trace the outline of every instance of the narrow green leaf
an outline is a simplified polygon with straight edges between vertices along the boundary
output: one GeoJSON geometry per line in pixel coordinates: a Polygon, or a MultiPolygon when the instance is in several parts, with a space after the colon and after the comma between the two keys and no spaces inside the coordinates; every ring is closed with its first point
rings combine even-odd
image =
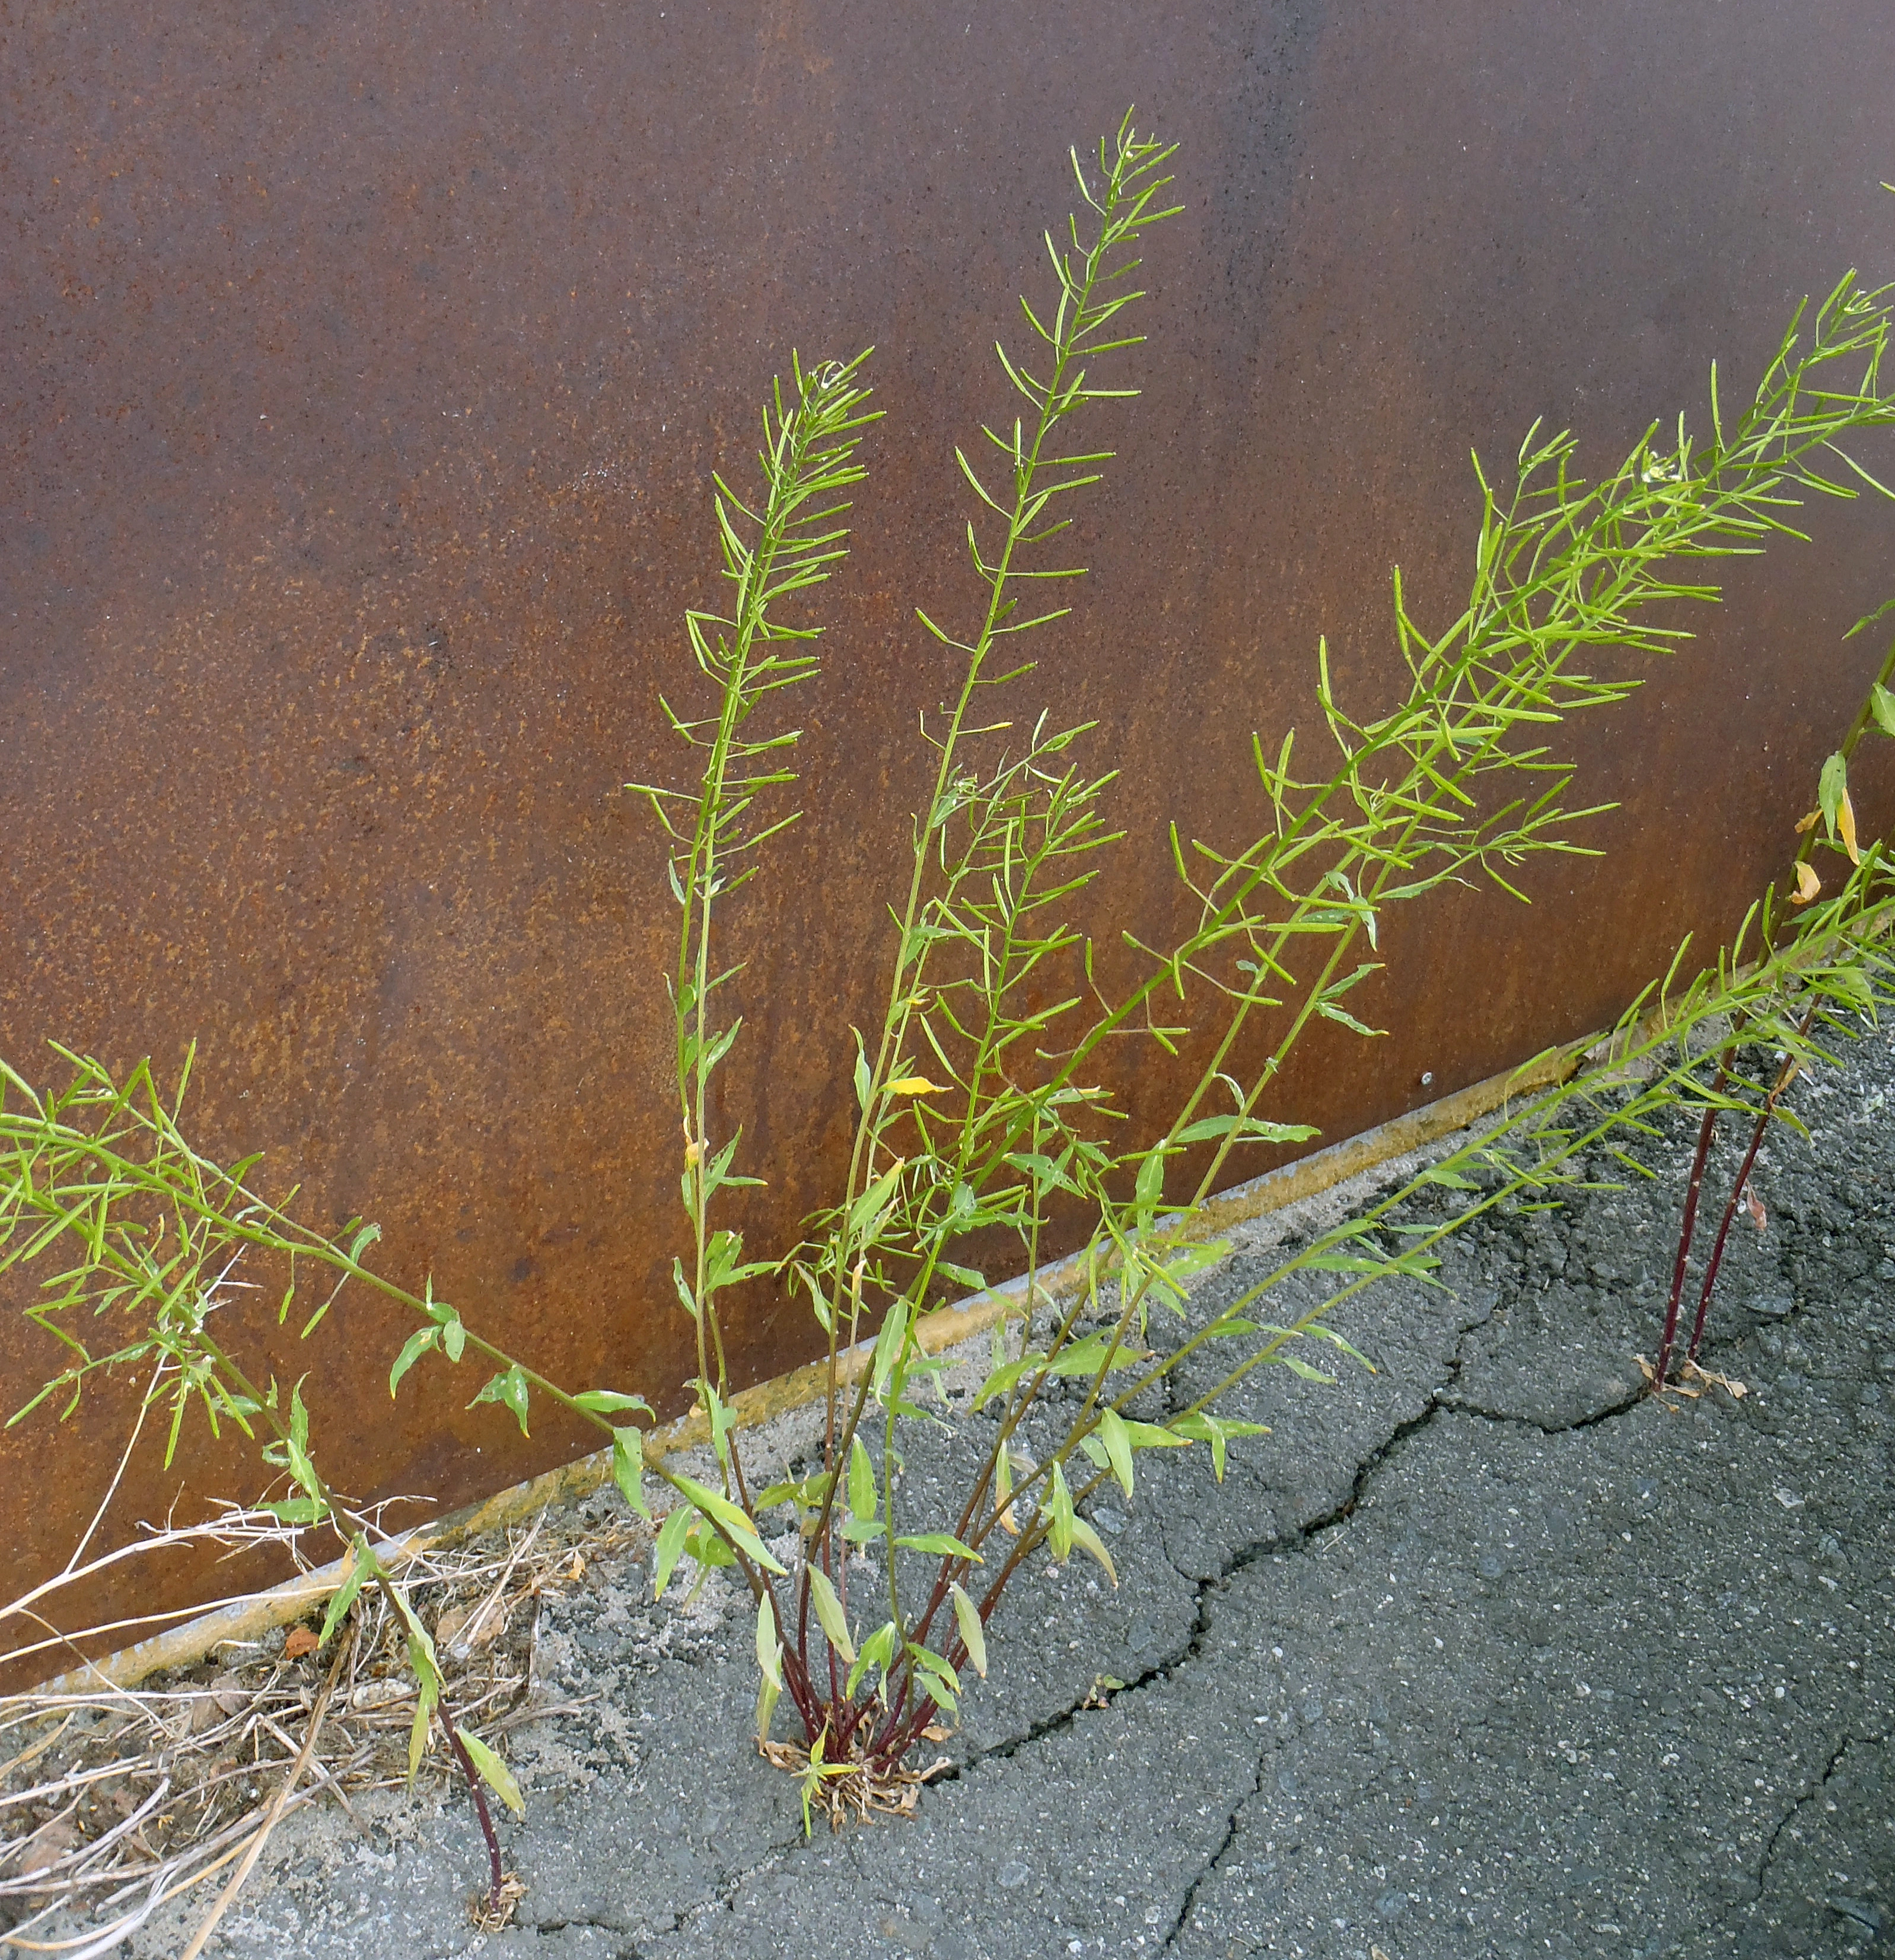
{"type": "Polygon", "coordinates": [[[431,1720],[436,1698],[435,1691],[424,1684],[419,1695],[416,1711],[411,1726],[409,1748],[408,1785],[412,1789],[426,1748],[431,1720]]]}
{"type": "Polygon", "coordinates": [[[1108,1334],[1100,1331],[1065,1348],[1051,1362],[1049,1372],[1056,1377],[1085,1377],[1097,1373],[1103,1363],[1109,1373],[1132,1367],[1147,1357],[1139,1350],[1128,1346],[1113,1345],[1107,1353],[1108,1334]]]}
{"type": "Polygon", "coordinates": [[[1119,1584],[1114,1566],[1109,1554],[1092,1525],[1082,1517],[1074,1516],[1070,1527],[1072,1542],[1086,1551],[1102,1567],[1115,1589],[1119,1584]]]}
{"type": "Polygon", "coordinates": [[[1175,1287],[1220,1264],[1231,1251],[1231,1241],[1219,1239],[1186,1248],[1177,1254],[1166,1256],[1159,1270],[1161,1276],[1175,1287]]]}
{"type": "Polygon", "coordinates": [[[963,1558],[976,1564],[983,1562],[979,1555],[957,1537],[948,1533],[932,1533],[898,1537],[894,1542],[900,1547],[936,1556],[963,1558]]]}
{"type": "Polygon", "coordinates": [[[737,1504],[691,1478],[680,1475],[674,1479],[677,1485],[708,1519],[714,1520],[757,1563],[779,1575],[785,1573],[784,1566],[765,1548],[750,1518],[737,1504]]]}
{"type": "Polygon", "coordinates": [[[1188,1447],[1191,1438],[1174,1433],[1170,1428],[1140,1421],[1126,1421],[1124,1427],[1132,1449],[1188,1447]]]}
{"type": "Polygon", "coordinates": [[[1234,1134],[1235,1141],[1282,1144],[1304,1141],[1322,1134],[1317,1128],[1306,1125],[1283,1124],[1231,1115],[1199,1119],[1178,1133],[1178,1141],[1189,1143],[1234,1134]]]}
{"type": "Polygon", "coordinates": [[[631,1427],[615,1427],[612,1433],[612,1469],[615,1484],[636,1513],[649,1520],[652,1514],[642,1489],[643,1445],[642,1432],[631,1427]]]}
{"type": "Polygon", "coordinates": [[[1389,1031],[1370,1027],[1345,1010],[1325,1001],[1318,1001],[1317,1012],[1325,1018],[1344,1026],[1360,1036],[1371,1039],[1384,1037],[1389,1031]]]}
{"type": "Polygon", "coordinates": [[[429,1326],[415,1332],[404,1345],[390,1371],[389,1388],[391,1398],[395,1398],[400,1382],[421,1355],[434,1347],[441,1333],[438,1327],[429,1326]]]}
{"type": "Polygon", "coordinates": [[[954,1692],[949,1688],[943,1678],[928,1669],[918,1665],[915,1671],[915,1679],[938,1708],[951,1718],[957,1714],[957,1703],[954,1692]]]}
{"type": "Polygon", "coordinates": [[[819,1622],[830,1646],[847,1668],[853,1668],[857,1656],[841,1602],[826,1574],[819,1567],[811,1564],[807,1569],[811,1599],[819,1622]]]}
{"type": "Polygon", "coordinates": [[[308,1525],[321,1522],[327,1515],[327,1507],[317,1499],[306,1497],[272,1501],[259,1507],[286,1524],[308,1525]]]}
{"type": "Polygon", "coordinates": [[[688,1504],[678,1504],[665,1517],[655,1543],[653,1596],[655,1600],[661,1596],[683,1551],[685,1538],[694,1516],[688,1504]]]}
{"type": "Polygon", "coordinates": [[[1128,1498],[1132,1494],[1134,1479],[1131,1441],[1126,1422],[1116,1411],[1107,1407],[1100,1413],[1099,1435],[1114,1475],[1128,1498]]]}
{"type": "Polygon", "coordinates": [[[967,1651],[969,1660],[981,1678],[986,1678],[988,1671],[984,1629],[976,1605],[957,1582],[951,1585],[950,1591],[960,1638],[967,1651]]]}
{"type": "Polygon", "coordinates": [[[1819,804],[1829,835],[1833,838],[1842,803],[1847,790],[1847,759],[1839,751],[1831,754],[1823,763],[1819,780],[1819,804]]]}
{"type": "Polygon", "coordinates": [[[878,1397],[885,1394],[903,1357],[909,1324],[909,1303],[900,1299],[889,1310],[878,1336],[874,1354],[872,1374],[873,1386],[878,1397]]]}
{"type": "Polygon", "coordinates": [[[529,1387],[522,1367],[518,1363],[491,1379],[466,1407],[470,1409],[479,1404],[490,1402],[502,1405],[514,1414],[522,1434],[529,1435],[528,1421],[529,1387]]]}
{"type": "Polygon", "coordinates": [[[607,1414],[630,1410],[653,1414],[649,1404],[643,1397],[603,1389],[584,1392],[572,1398],[578,1406],[591,1413],[607,1414]]]}
{"type": "Polygon", "coordinates": [[[524,1816],[524,1799],[514,1777],[504,1761],[489,1746],[463,1726],[457,1726],[456,1732],[476,1771],[516,1815],[524,1816]]]}
{"type": "Polygon", "coordinates": [[[871,1667],[881,1670],[884,1680],[895,1650],[897,1631],[893,1621],[884,1624],[866,1639],[846,1677],[846,1691],[853,1697],[862,1678],[871,1667]]]}
{"type": "Polygon", "coordinates": [[[780,1691],[782,1686],[781,1669],[782,1647],[777,1637],[774,1613],[769,1591],[760,1593],[756,1628],[755,1648],[763,1678],[780,1691]]]}
{"type": "Polygon", "coordinates": [[[943,1656],[913,1641],[906,1643],[906,1652],[918,1667],[926,1669],[942,1678],[951,1689],[958,1691],[960,1686],[958,1674],[943,1656]]]}
{"type": "Polygon", "coordinates": [[[326,1646],[346,1615],[367,1580],[379,1575],[381,1567],[364,1538],[358,1533],[352,1542],[352,1559],[349,1572],[327,1606],[319,1639],[319,1646],[326,1646]]]}
{"type": "Polygon", "coordinates": [[[1069,1488],[1064,1477],[1062,1466],[1056,1462],[1053,1466],[1051,1491],[1048,1503],[1049,1529],[1047,1541],[1056,1561],[1064,1564],[1072,1548],[1075,1516],[1069,1488]]]}
{"type": "Polygon", "coordinates": [[[877,1494],[872,1462],[860,1436],[852,1438],[847,1484],[847,1497],[851,1513],[856,1520],[865,1522],[875,1518],[877,1510],[877,1494]]]}

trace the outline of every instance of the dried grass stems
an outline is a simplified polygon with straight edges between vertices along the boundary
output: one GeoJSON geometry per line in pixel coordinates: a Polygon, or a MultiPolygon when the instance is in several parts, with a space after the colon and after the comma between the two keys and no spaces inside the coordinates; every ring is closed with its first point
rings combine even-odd
{"type": "MultiPolygon", "coordinates": [[[[313,1628],[300,1624],[250,1642],[225,1643],[199,1666],[135,1689],[0,1696],[0,1953],[54,1954],[74,1960],[107,1953],[167,1902],[255,1852],[282,1817],[326,1794],[367,1834],[351,1796],[405,1785],[417,1685],[406,1664],[405,1631],[379,1594],[365,1591],[329,1651],[319,1652],[313,1628]]],[[[542,1604],[584,1585],[589,1566],[649,1545],[645,1526],[616,1518],[594,1526],[576,1513],[550,1521],[543,1512],[524,1527],[418,1555],[401,1575],[415,1610],[432,1628],[455,1721],[498,1752],[511,1729],[584,1707],[536,1691],[542,1604]]],[[[444,1780],[459,1776],[444,1748],[432,1766],[444,1780]]]]}
{"type": "MultiPolygon", "coordinates": [[[[865,1824],[873,1814],[907,1818],[916,1815],[921,1790],[928,1782],[951,1767],[950,1759],[941,1757],[923,1769],[899,1764],[891,1768],[869,1760],[831,1764],[813,1758],[808,1746],[760,1739],[758,1752],[776,1768],[798,1778],[804,1786],[806,1818],[811,1813],[826,1816],[833,1834],[851,1819],[865,1824]]],[[[931,1738],[944,1737],[948,1731],[933,1726],[927,1732],[931,1738]]]]}

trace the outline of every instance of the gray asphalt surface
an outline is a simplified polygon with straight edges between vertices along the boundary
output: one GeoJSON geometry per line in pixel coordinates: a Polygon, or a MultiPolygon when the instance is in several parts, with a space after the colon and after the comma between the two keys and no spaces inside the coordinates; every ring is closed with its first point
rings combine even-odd
{"type": "MultiPolygon", "coordinates": [[[[1237,1446],[1221,1487],[1200,1461],[1142,1456],[1138,1497],[1094,1511],[1123,1581],[1116,1592],[1084,1558],[1037,1572],[996,1624],[992,1666],[916,1820],[804,1840],[795,1787],[753,1752],[750,1610],[715,1578],[690,1613],[649,1602],[648,1570],[627,1560],[547,1620],[541,1645],[549,1693],[602,1695],[590,1713],[516,1732],[527,1817],[502,1829],[527,1895],[505,1933],[476,1934],[466,1904],[485,1866],[465,1798],[453,1790],[377,1803],[365,1840],[330,1811],[290,1819],[209,1950],[341,1960],[487,1954],[508,1960],[697,1960],[784,1954],[999,1960],[1036,1955],[1325,1956],[1325,1960],[1516,1960],[1548,1954],[1714,1960],[1895,1955],[1895,1529],[1890,1510],[1895,1411],[1894,1058],[1876,1036],[1846,1074],[1798,1086],[1814,1147],[1779,1134],[1756,1180],[1769,1225],[1741,1227],[1706,1358],[1750,1390],[1667,1406],[1642,1395],[1634,1354],[1651,1354],[1688,1150],[1677,1142],[1658,1182],[1541,1216],[1498,1217],[1460,1244],[1445,1273],[1452,1293],[1390,1290],[1350,1304],[1341,1323],[1377,1367],[1323,1389],[1266,1370],[1237,1409],[1273,1431],[1237,1446]]],[[[201,1910],[191,1901],[133,1943],[140,1958],[177,1952],[201,1910]]],[[[1228,1296],[1251,1268],[1241,1257],[1208,1284],[1228,1296]]]]}

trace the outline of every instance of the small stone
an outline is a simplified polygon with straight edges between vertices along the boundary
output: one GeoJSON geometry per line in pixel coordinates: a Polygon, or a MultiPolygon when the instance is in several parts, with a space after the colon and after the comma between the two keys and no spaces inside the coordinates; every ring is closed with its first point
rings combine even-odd
{"type": "Polygon", "coordinates": [[[1014,1889],[1024,1885],[1030,1875],[1029,1868],[1025,1863],[1014,1860],[1002,1866],[997,1875],[996,1882],[1001,1888],[1014,1889]]]}

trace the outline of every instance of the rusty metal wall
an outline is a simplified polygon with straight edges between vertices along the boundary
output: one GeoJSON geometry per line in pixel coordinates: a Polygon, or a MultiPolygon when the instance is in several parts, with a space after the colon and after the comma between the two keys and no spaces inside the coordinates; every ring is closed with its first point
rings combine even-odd
{"type": "MultiPolygon", "coordinates": [[[[885,883],[927,767],[914,722],[951,678],[909,609],[965,610],[953,443],[1005,405],[989,348],[1069,196],[1065,145],[1115,125],[1126,103],[1177,137],[1184,215],[1152,238],[1142,399],[1113,419],[1121,461],[1080,517],[1079,557],[1096,568],[1077,617],[1045,636],[1038,686],[1124,771],[1116,813],[1152,842],[1113,875],[1110,902],[1155,933],[1174,905],[1158,826],[1228,838],[1248,782],[1247,734],[1308,718],[1317,632],[1359,700],[1390,684],[1387,568],[1399,560],[1422,617],[1450,613],[1470,565],[1470,447],[1505,458],[1535,416],[1575,426],[1605,463],[1651,418],[1700,406],[1707,361],[1751,377],[1798,297],[1853,265],[1894,269],[1895,20],[1882,0],[1495,5],[1492,0],[1229,0],[1167,10],[1116,0],[940,7],[562,1],[54,7],[0,5],[3,568],[0,602],[0,1055],[43,1077],[54,1038],[123,1064],[200,1042],[195,1124],[218,1152],[263,1148],[319,1220],[380,1219],[386,1257],[556,1375],[675,1395],[690,1366],[664,1274],[677,1218],[661,972],[674,923],[649,830],[617,786],[672,765],[654,696],[680,672],[680,612],[715,593],[708,473],[745,469],[760,391],[788,359],[874,346],[881,406],[852,565],[823,597],[829,670],[804,703],[807,821],[745,918],[741,1117],[769,1191],[750,1222],[767,1239],[823,1192],[847,1118],[846,1024],[871,1015],[885,883]]],[[[1610,857],[1537,871],[1534,910],[1458,896],[1393,933],[1378,1045],[1312,1044],[1285,1083],[1284,1106],[1339,1137],[1609,1017],[1688,928],[1719,925],[1766,873],[1877,648],[1839,635],[1884,593],[1889,530],[1878,513],[1836,508],[1811,546],[1772,555],[1629,709],[1577,734],[1610,857]]],[[[423,1369],[397,1407],[377,1385],[405,1330],[361,1303],[301,1356],[330,1464],[353,1488],[463,1499],[572,1455],[586,1439],[459,1408],[472,1386],[423,1369]]],[[[59,1434],[41,1418],[0,1438],[0,1508],[19,1576],[59,1562],[115,1459],[126,1402],[108,1396],[59,1434]]],[[[240,1455],[200,1450],[169,1473],[141,1459],[129,1516],[255,1486],[240,1455]]],[[[813,1332],[795,1311],[760,1299],[737,1335],[748,1377],[804,1358],[813,1332]]],[[[57,1359],[14,1312],[0,1328],[0,1400],[14,1408],[57,1359]]],[[[205,1576],[178,1566],[147,1600],[189,1598],[205,1576]]]]}

